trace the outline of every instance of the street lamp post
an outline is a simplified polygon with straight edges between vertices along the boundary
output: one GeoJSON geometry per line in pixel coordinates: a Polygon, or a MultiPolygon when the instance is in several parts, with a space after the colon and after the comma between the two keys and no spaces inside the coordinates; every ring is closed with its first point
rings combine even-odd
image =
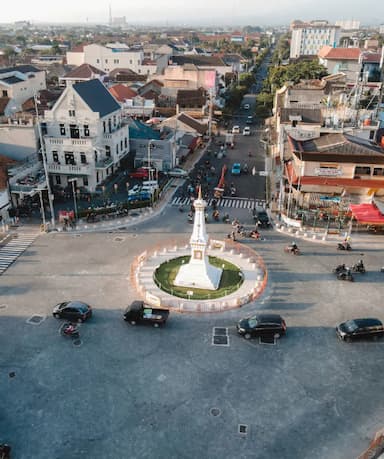
{"type": "Polygon", "coordinates": [[[75,184],[76,180],[74,177],[73,179],[69,179],[68,182],[70,182],[72,184],[72,188],[73,194],[74,204],[75,220],[77,220],[78,213],[77,206],[76,193],[75,188],[75,184]]]}
{"type": "Polygon", "coordinates": [[[44,231],[46,227],[46,223],[45,212],[44,205],[42,195],[42,191],[43,190],[39,189],[39,194],[41,210],[40,209],[43,223],[44,231]]]}
{"type": "Polygon", "coordinates": [[[152,139],[148,141],[148,152],[147,150],[148,157],[147,162],[148,160],[148,176],[149,180],[153,180],[151,164],[151,149],[155,148],[154,147],[154,145],[152,143],[152,139]]]}
{"type": "Polygon", "coordinates": [[[37,105],[38,103],[37,96],[38,95],[34,94],[34,101],[38,130],[39,137],[41,148],[43,164],[46,183],[48,195],[48,199],[50,208],[52,228],[55,228],[55,218],[53,202],[53,196],[50,185],[49,177],[46,160],[46,156],[44,140],[42,134],[37,105]]]}

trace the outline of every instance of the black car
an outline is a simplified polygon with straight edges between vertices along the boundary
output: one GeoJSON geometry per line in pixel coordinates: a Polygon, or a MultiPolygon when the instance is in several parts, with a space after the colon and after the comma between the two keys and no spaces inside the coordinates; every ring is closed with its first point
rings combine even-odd
{"type": "Polygon", "coordinates": [[[349,342],[353,340],[363,339],[370,338],[375,340],[384,336],[384,328],[383,323],[379,320],[375,318],[363,318],[357,319],[350,320],[340,324],[336,327],[336,331],[337,335],[341,340],[349,342]]]}
{"type": "Polygon", "coordinates": [[[87,304],[83,302],[79,301],[70,301],[66,302],[63,302],[56,305],[53,310],[53,316],[56,318],[63,318],[70,321],[77,322],[82,322],[91,317],[92,315],[92,308],[87,304]]]}
{"type": "Polygon", "coordinates": [[[266,228],[270,226],[271,225],[268,214],[267,213],[264,209],[259,209],[261,210],[257,210],[254,214],[255,221],[259,224],[260,227],[266,228]]]}
{"type": "Polygon", "coordinates": [[[252,337],[262,337],[266,336],[271,337],[279,337],[286,334],[286,324],[284,320],[280,315],[276,314],[257,314],[257,315],[247,318],[240,320],[237,326],[237,330],[240,335],[244,336],[245,339],[249,339],[252,337]]]}

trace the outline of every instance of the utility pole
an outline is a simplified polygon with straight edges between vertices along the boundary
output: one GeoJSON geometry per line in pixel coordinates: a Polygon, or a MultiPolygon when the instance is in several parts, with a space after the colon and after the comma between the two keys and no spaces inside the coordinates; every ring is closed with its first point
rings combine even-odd
{"type": "Polygon", "coordinates": [[[212,122],[213,104],[213,95],[212,88],[210,88],[209,91],[209,111],[208,128],[208,132],[209,140],[211,140],[212,132],[212,122]]]}
{"type": "Polygon", "coordinates": [[[38,105],[37,95],[35,92],[34,96],[34,101],[35,107],[36,117],[38,128],[39,139],[41,148],[43,165],[44,169],[48,195],[48,199],[50,208],[52,228],[55,228],[55,218],[53,202],[53,195],[51,191],[48,170],[46,160],[46,155],[44,139],[42,133],[39,116],[38,109],[38,105]]]}

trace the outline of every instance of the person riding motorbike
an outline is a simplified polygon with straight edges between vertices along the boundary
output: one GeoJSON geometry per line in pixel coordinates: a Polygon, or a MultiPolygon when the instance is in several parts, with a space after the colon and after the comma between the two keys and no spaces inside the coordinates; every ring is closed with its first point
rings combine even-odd
{"type": "Polygon", "coordinates": [[[230,222],[230,218],[228,213],[225,213],[223,217],[223,222],[228,223],[230,222]]]}
{"type": "Polygon", "coordinates": [[[220,220],[219,219],[219,211],[216,209],[215,209],[212,214],[213,219],[216,221],[220,220]]]}

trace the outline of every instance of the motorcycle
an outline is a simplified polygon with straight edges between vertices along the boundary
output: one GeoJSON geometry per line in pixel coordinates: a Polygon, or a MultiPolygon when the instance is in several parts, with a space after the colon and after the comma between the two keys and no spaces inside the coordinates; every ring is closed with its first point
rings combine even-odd
{"type": "Polygon", "coordinates": [[[193,215],[194,214],[190,213],[188,215],[188,221],[189,223],[193,223],[193,215]]]}
{"type": "Polygon", "coordinates": [[[0,444],[0,459],[10,459],[10,457],[11,447],[7,444],[3,443],[5,444],[0,444]]]}
{"type": "Polygon", "coordinates": [[[298,247],[288,246],[287,245],[284,249],[284,250],[286,253],[290,253],[294,255],[300,255],[301,253],[298,247]]]}
{"type": "Polygon", "coordinates": [[[342,271],[337,274],[337,278],[338,280],[349,281],[354,281],[354,279],[352,275],[351,271],[348,267],[345,271],[342,271]]]}
{"type": "Polygon", "coordinates": [[[79,338],[80,336],[79,329],[78,329],[77,325],[70,323],[65,323],[61,328],[61,330],[60,331],[62,336],[68,336],[74,338],[79,338]]]}
{"type": "Polygon", "coordinates": [[[225,214],[222,219],[223,222],[226,223],[230,223],[230,219],[229,214],[225,214]]]}
{"type": "Polygon", "coordinates": [[[214,220],[215,221],[219,221],[219,213],[216,209],[212,214],[212,216],[214,220]]]}
{"type": "Polygon", "coordinates": [[[342,250],[351,251],[352,249],[351,245],[347,242],[342,242],[344,243],[338,243],[337,248],[338,250],[342,250]]]}
{"type": "Polygon", "coordinates": [[[351,267],[352,272],[359,273],[365,273],[366,271],[365,267],[362,260],[358,260],[360,261],[356,263],[351,267]]]}
{"type": "Polygon", "coordinates": [[[339,274],[341,272],[345,271],[347,269],[345,265],[346,264],[341,264],[339,265],[335,268],[334,268],[332,272],[335,274],[339,274]]]}

